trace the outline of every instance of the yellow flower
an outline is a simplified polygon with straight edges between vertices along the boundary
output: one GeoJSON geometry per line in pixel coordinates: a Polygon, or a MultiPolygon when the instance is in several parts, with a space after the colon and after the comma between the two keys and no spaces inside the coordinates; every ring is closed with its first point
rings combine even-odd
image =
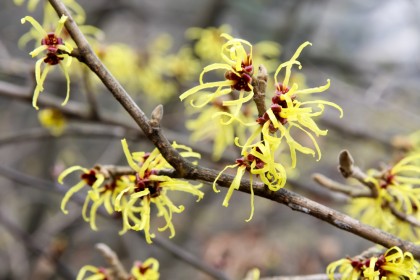
{"type": "Polygon", "coordinates": [[[109,279],[109,276],[105,268],[99,267],[100,268],[90,265],[86,265],[81,268],[77,276],[76,280],[105,280],[109,279]],[[93,274],[85,278],[86,273],[91,273],[93,274]]]}
{"type": "Polygon", "coordinates": [[[188,39],[195,40],[194,47],[194,51],[197,56],[202,60],[208,62],[220,61],[220,51],[224,43],[225,43],[221,36],[222,34],[231,32],[231,27],[228,25],[221,25],[220,27],[216,27],[200,28],[196,27],[190,28],[186,31],[186,36],[188,39]]]}
{"type": "MultiPolygon", "coordinates": [[[[28,0],[28,4],[27,6],[29,11],[33,11],[35,9],[39,2],[39,0],[28,0]]],[[[15,5],[21,6],[22,4],[23,6],[24,1],[25,0],[13,0],[15,5]]]]}
{"type": "MultiPolygon", "coordinates": [[[[213,160],[219,160],[223,153],[227,147],[233,145],[235,137],[236,136],[240,138],[245,138],[248,132],[248,126],[241,125],[242,123],[251,122],[252,118],[246,110],[240,110],[235,118],[230,112],[230,108],[222,105],[222,101],[216,100],[206,107],[199,109],[189,107],[186,109],[193,109],[186,111],[190,114],[198,114],[186,122],[186,128],[192,131],[191,140],[195,142],[206,140],[213,140],[213,160]],[[238,120],[238,122],[233,122],[233,120],[238,120]]],[[[249,106],[243,106],[243,109],[248,109],[249,106]]],[[[256,109],[253,106],[252,109],[256,109]]]]}
{"type": "MultiPolygon", "coordinates": [[[[149,154],[143,153],[131,153],[124,138],[122,144],[125,156],[130,167],[136,172],[135,185],[130,185],[119,193],[116,199],[115,210],[122,212],[123,220],[123,229],[120,234],[125,233],[128,229],[139,230],[144,230],[147,243],[152,243],[151,239],[155,235],[150,233],[150,222],[151,204],[155,204],[158,210],[158,217],[164,217],[166,225],[158,230],[163,231],[169,228],[172,238],[175,234],[175,230],[172,222],[172,217],[173,213],[181,213],[184,209],[183,205],[175,206],[166,193],[169,191],[179,191],[189,193],[198,197],[198,201],[203,197],[204,193],[199,190],[202,184],[194,185],[186,181],[159,174],[159,172],[172,168],[163,157],[157,148],[149,154]],[[124,196],[128,196],[126,205],[121,205],[121,200],[124,196]]],[[[180,145],[174,142],[172,146],[176,149],[180,150],[180,156],[187,157],[198,158],[201,156],[184,145],[180,145]]]]}
{"type": "Polygon", "coordinates": [[[182,47],[176,54],[170,55],[166,57],[167,69],[168,73],[167,74],[174,77],[182,84],[192,81],[193,77],[197,75],[200,71],[200,64],[198,60],[194,57],[191,48],[187,47],[182,47]]]}
{"type": "Polygon", "coordinates": [[[159,271],[159,263],[156,259],[152,258],[148,258],[146,261],[142,262],[136,262],[133,266],[131,270],[131,273],[135,280],[158,280],[160,276],[159,271]]]}
{"type": "Polygon", "coordinates": [[[306,95],[314,93],[322,92],[328,89],[330,85],[329,79],[326,85],[319,87],[304,89],[299,89],[298,84],[294,83],[289,89],[289,82],[291,78],[291,68],[295,65],[301,66],[300,62],[296,60],[304,48],[311,44],[305,41],[296,51],[290,60],[281,64],[277,69],[275,75],[276,90],[275,94],[272,98],[272,103],[270,107],[262,116],[257,119],[257,123],[261,125],[250,137],[244,145],[244,149],[250,145],[262,134],[265,141],[267,141],[276,146],[280,144],[284,137],[289,147],[292,161],[292,167],[296,167],[296,151],[306,154],[310,154],[314,156],[318,153],[318,161],[321,157],[321,151],[314,136],[323,136],[327,134],[327,130],[321,130],[313,119],[323,114],[326,105],[336,108],[340,113],[341,118],[343,113],[341,107],[332,102],[322,100],[300,101],[297,99],[302,95],[306,95]],[[306,147],[297,142],[292,136],[290,132],[293,127],[307,135],[314,145],[316,152],[311,148],[306,147]],[[282,69],[286,69],[282,84],[277,82],[277,76],[282,69]]]}
{"type": "Polygon", "coordinates": [[[361,267],[357,266],[356,264],[358,264],[360,264],[347,258],[345,259],[341,259],[332,263],[327,266],[326,273],[330,280],[335,280],[337,279],[334,274],[338,267],[338,273],[339,271],[341,278],[339,279],[344,280],[359,280],[362,270],[361,272],[361,267]],[[354,266],[353,267],[353,263],[355,264],[354,266]]]}
{"type": "Polygon", "coordinates": [[[417,219],[420,219],[420,214],[418,210],[420,207],[420,190],[417,185],[420,183],[420,167],[416,162],[420,158],[420,154],[413,154],[402,159],[392,167],[384,171],[371,170],[367,171],[369,176],[368,180],[376,189],[377,195],[373,197],[354,198],[348,208],[349,214],[360,217],[361,221],[411,240],[417,237],[416,233],[418,229],[413,227],[406,221],[401,220],[393,211],[397,211],[405,215],[410,215],[417,219]]]}
{"type": "Polygon", "coordinates": [[[50,109],[44,109],[38,112],[38,118],[42,126],[46,128],[50,131],[52,135],[56,136],[60,136],[66,127],[67,123],[67,122],[63,114],[59,110],[52,108],[48,108],[50,109]]]}
{"type": "Polygon", "coordinates": [[[375,256],[365,259],[360,258],[350,259],[348,258],[339,260],[332,263],[327,267],[327,274],[330,280],[336,279],[334,274],[337,268],[342,280],[358,280],[363,274],[363,279],[367,280],[404,279],[416,280],[419,270],[419,263],[415,260],[410,252],[404,252],[399,248],[394,246],[386,251],[385,253],[379,256],[375,256]]]}
{"type": "Polygon", "coordinates": [[[69,174],[79,170],[83,172],[80,176],[82,180],[68,190],[61,202],[61,209],[64,214],[68,214],[66,206],[71,197],[77,192],[78,192],[85,186],[91,187],[86,196],[82,211],[82,216],[85,221],[90,223],[90,225],[93,230],[97,230],[96,223],[96,213],[98,208],[103,204],[108,214],[112,214],[114,212],[113,207],[113,198],[115,199],[117,193],[119,193],[119,189],[126,187],[124,185],[120,187],[116,182],[112,182],[103,185],[106,178],[104,174],[102,174],[98,168],[91,169],[87,169],[80,166],[72,166],[63,171],[58,178],[58,183],[63,184],[63,179],[69,175],[69,174]],[[88,206],[92,201],[92,205],[88,214],[88,206]]]}
{"type": "Polygon", "coordinates": [[[252,186],[253,182],[253,174],[260,178],[267,186],[271,191],[276,191],[285,186],[286,180],[286,172],[284,168],[280,163],[276,163],[273,158],[273,149],[268,142],[260,142],[252,147],[250,151],[243,153],[243,157],[236,160],[236,164],[226,166],[218,175],[213,183],[213,188],[215,192],[220,192],[216,187],[217,179],[229,168],[237,168],[237,173],[229,188],[222,205],[228,207],[230,199],[234,190],[238,190],[242,179],[246,171],[249,171],[250,175],[251,212],[249,218],[245,221],[249,221],[252,219],[254,211],[254,195],[252,186]]]}
{"type": "Polygon", "coordinates": [[[228,41],[222,46],[221,55],[222,58],[225,63],[214,63],[205,67],[201,73],[198,86],[194,87],[180,95],[181,101],[201,91],[213,88],[217,89],[212,93],[206,96],[205,100],[198,105],[194,104],[194,98],[189,103],[194,107],[201,108],[210,102],[221,96],[231,94],[233,90],[239,91],[239,96],[233,100],[229,100],[223,101],[223,106],[235,106],[239,107],[244,103],[248,102],[253,96],[252,77],[254,69],[252,63],[252,45],[247,41],[233,37],[227,34],[220,35],[228,41]],[[204,82],[203,78],[206,73],[215,70],[225,70],[224,80],[213,82],[204,82]],[[246,50],[245,46],[249,47],[249,51],[246,50]]]}
{"type": "Polygon", "coordinates": [[[68,102],[70,91],[70,80],[68,72],[68,67],[69,69],[72,58],[67,54],[72,52],[73,47],[69,44],[64,42],[60,35],[67,17],[63,15],[60,19],[54,32],[47,32],[34,18],[27,16],[21,19],[22,24],[27,21],[31,23],[33,27],[37,30],[42,37],[41,45],[33,50],[30,54],[33,58],[43,52],[46,52],[45,56],[38,60],[35,64],[35,77],[37,85],[35,88],[32,105],[38,110],[37,101],[39,95],[44,89],[43,85],[47,75],[53,65],[59,65],[63,71],[67,82],[67,88],[66,97],[62,104],[63,106],[68,102]],[[45,65],[44,69],[40,66],[44,63],[45,65]]]}

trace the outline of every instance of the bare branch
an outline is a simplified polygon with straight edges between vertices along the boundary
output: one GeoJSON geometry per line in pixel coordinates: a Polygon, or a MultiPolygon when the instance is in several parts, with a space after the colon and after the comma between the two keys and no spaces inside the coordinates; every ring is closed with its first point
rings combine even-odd
{"type": "Polygon", "coordinates": [[[416,227],[420,227],[420,221],[413,216],[412,215],[408,215],[398,210],[393,203],[387,203],[387,205],[390,209],[392,214],[397,217],[397,218],[410,224],[416,227]]]}
{"type": "Polygon", "coordinates": [[[372,195],[371,191],[367,189],[363,189],[358,186],[351,186],[342,184],[327,177],[321,174],[317,173],[313,175],[314,182],[315,181],[322,186],[332,191],[342,193],[351,197],[372,197],[372,195]]]}
{"type": "Polygon", "coordinates": [[[343,177],[347,178],[351,177],[356,179],[357,180],[362,184],[366,186],[370,189],[372,195],[370,196],[375,197],[379,196],[378,195],[378,191],[373,183],[369,181],[369,179],[368,175],[363,172],[358,166],[354,165],[354,160],[349,151],[345,150],[344,150],[340,152],[339,157],[339,164],[338,169],[342,175],[343,177]]]}
{"type": "Polygon", "coordinates": [[[28,250],[38,255],[47,259],[51,263],[57,265],[57,274],[58,274],[65,279],[75,279],[75,276],[66,265],[66,264],[56,258],[54,258],[43,248],[38,245],[38,242],[32,238],[32,236],[27,233],[20,228],[12,221],[8,217],[7,218],[1,210],[0,212],[0,224],[4,226],[4,228],[8,230],[16,239],[20,239],[28,250]]]}

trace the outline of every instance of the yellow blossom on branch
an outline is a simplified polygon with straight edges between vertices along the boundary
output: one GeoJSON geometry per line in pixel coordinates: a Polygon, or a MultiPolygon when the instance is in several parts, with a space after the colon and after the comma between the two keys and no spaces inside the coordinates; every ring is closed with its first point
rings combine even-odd
{"type": "Polygon", "coordinates": [[[257,119],[257,123],[261,126],[248,139],[244,145],[244,149],[250,145],[262,134],[265,141],[269,141],[273,145],[278,146],[284,138],[289,148],[292,161],[292,167],[296,167],[296,151],[306,154],[310,154],[314,156],[318,153],[318,161],[321,156],[320,149],[314,136],[322,136],[327,134],[327,130],[321,130],[316,123],[313,118],[322,115],[326,106],[330,106],[336,108],[340,113],[341,118],[343,113],[341,107],[332,102],[321,100],[299,101],[300,96],[315,93],[322,92],[328,89],[330,85],[329,79],[326,85],[318,87],[305,89],[299,89],[299,85],[295,83],[289,88],[289,84],[291,77],[291,70],[294,65],[302,66],[297,59],[302,51],[307,46],[312,44],[308,42],[304,42],[296,51],[289,61],[282,63],[277,69],[275,74],[276,92],[272,98],[270,107],[262,116],[257,119]],[[316,152],[311,148],[303,146],[292,137],[291,130],[295,128],[307,135],[312,142],[316,152]],[[284,78],[282,83],[278,83],[277,78],[279,72],[284,69],[284,78]]]}
{"type": "MultiPolygon", "coordinates": [[[[198,197],[198,201],[205,195],[199,189],[203,184],[193,185],[187,181],[170,177],[159,173],[172,168],[170,164],[163,158],[158,149],[153,150],[150,154],[146,153],[131,153],[124,138],[122,144],[125,156],[130,167],[136,172],[135,178],[135,184],[129,186],[120,192],[116,199],[115,211],[122,211],[123,223],[123,229],[120,234],[124,233],[129,229],[144,231],[147,243],[151,243],[154,236],[150,231],[151,205],[155,204],[158,210],[157,216],[165,218],[166,225],[157,230],[162,231],[169,229],[172,237],[176,234],[172,221],[172,217],[173,213],[181,213],[184,209],[184,205],[176,206],[168,196],[168,191],[179,191],[189,193],[198,197]],[[126,196],[128,196],[126,205],[122,205],[120,201],[126,196]]],[[[201,156],[194,152],[189,148],[174,142],[172,146],[176,149],[180,150],[180,156],[187,157],[198,158],[201,156]]]]}
{"type": "Polygon", "coordinates": [[[377,195],[369,197],[353,198],[351,203],[348,208],[348,212],[352,215],[358,217],[361,221],[411,240],[416,239],[418,231],[417,227],[413,227],[407,220],[402,220],[401,215],[414,217],[415,219],[420,220],[420,214],[418,210],[420,207],[420,188],[418,188],[420,181],[420,167],[417,160],[420,159],[420,154],[418,153],[406,157],[402,159],[393,166],[382,171],[374,170],[368,170],[369,178],[366,180],[375,187],[377,195]]]}
{"type": "Polygon", "coordinates": [[[62,113],[58,109],[52,108],[47,108],[49,109],[44,109],[39,111],[38,116],[39,121],[43,127],[47,128],[51,133],[52,135],[56,136],[60,136],[63,132],[66,127],[67,123],[66,119],[62,113]]]}
{"type": "Polygon", "coordinates": [[[228,25],[222,25],[219,27],[213,27],[203,28],[193,27],[188,29],[185,34],[187,38],[191,40],[195,40],[194,47],[194,51],[197,56],[202,60],[206,62],[212,62],[220,60],[220,51],[224,43],[224,40],[221,36],[222,34],[231,32],[231,27],[228,25]]]}
{"type": "Polygon", "coordinates": [[[80,166],[72,166],[63,171],[58,178],[58,182],[62,184],[65,177],[76,171],[83,171],[80,176],[81,180],[75,185],[69,189],[63,198],[61,204],[61,209],[64,214],[68,214],[68,210],[65,207],[72,196],[86,186],[90,187],[90,188],[86,196],[82,211],[82,216],[85,221],[90,223],[90,225],[93,230],[97,230],[96,223],[96,217],[97,209],[103,204],[108,214],[112,214],[114,211],[113,200],[120,189],[126,187],[118,184],[114,181],[104,184],[106,177],[100,170],[99,168],[87,169],[80,166]],[[90,211],[88,211],[88,206],[91,204],[90,211]]]}
{"type": "Polygon", "coordinates": [[[90,265],[86,265],[81,268],[77,276],[76,280],[105,280],[109,279],[109,276],[105,268],[101,267],[97,267],[90,265]],[[89,273],[93,275],[91,275],[87,277],[84,276],[87,274],[89,273]]]}
{"type": "Polygon", "coordinates": [[[69,55],[73,49],[71,45],[64,42],[60,35],[64,26],[65,21],[67,20],[67,16],[63,15],[60,19],[54,32],[47,32],[33,17],[27,16],[21,19],[22,24],[28,21],[38,32],[42,36],[41,45],[33,50],[30,54],[33,58],[44,52],[46,54],[35,63],[35,78],[37,84],[35,88],[32,105],[38,110],[37,101],[39,95],[44,89],[44,82],[52,66],[59,65],[63,71],[66,79],[67,85],[66,97],[62,104],[63,106],[68,102],[70,91],[70,78],[68,72],[72,59],[69,55]],[[43,70],[41,65],[45,65],[43,70]]]}
{"type": "Polygon", "coordinates": [[[216,91],[206,96],[205,100],[198,104],[194,104],[195,98],[191,99],[190,103],[192,106],[200,108],[219,97],[230,94],[234,90],[239,91],[239,96],[233,100],[229,100],[223,101],[223,106],[235,106],[239,107],[244,103],[252,99],[253,94],[251,82],[254,69],[252,63],[252,45],[247,41],[233,37],[227,34],[220,35],[228,41],[222,46],[221,57],[225,63],[214,63],[205,67],[200,75],[200,83],[198,86],[194,87],[180,95],[181,101],[204,90],[216,88],[216,91]],[[210,82],[204,82],[203,78],[205,74],[215,70],[225,70],[224,78],[222,81],[210,82]],[[250,48],[247,51],[245,47],[250,48]]]}
{"type": "Polygon", "coordinates": [[[254,211],[254,206],[253,179],[253,175],[261,179],[271,191],[276,191],[285,186],[287,176],[286,173],[285,168],[279,163],[274,162],[273,157],[273,149],[268,142],[261,142],[254,146],[253,146],[249,152],[245,152],[241,158],[237,159],[235,164],[226,166],[215,179],[213,183],[213,188],[216,193],[220,191],[216,188],[216,184],[220,176],[229,168],[237,168],[237,172],[229,188],[222,205],[228,207],[230,199],[234,191],[239,189],[242,178],[247,170],[250,173],[249,178],[250,178],[251,210],[250,217],[245,221],[249,221],[252,219],[254,211]]]}
{"type": "Polygon", "coordinates": [[[417,280],[420,266],[418,262],[415,260],[410,252],[404,252],[399,248],[394,246],[381,255],[368,258],[357,257],[352,259],[348,258],[336,261],[328,265],[326,272],[330,280],[338,279],[335,276],[335,271],[339,271],[341,280],[357,280],[362,279],[367,280],[404,279],[417,280]]]}
{"type": "Polygon", "coordinates": [[[159,262],[154,258],[149,258],[143,262],[135,262],[131,270],[131,273],[135,280],[158,280],[160,276],[159,271],[159,262]]]}

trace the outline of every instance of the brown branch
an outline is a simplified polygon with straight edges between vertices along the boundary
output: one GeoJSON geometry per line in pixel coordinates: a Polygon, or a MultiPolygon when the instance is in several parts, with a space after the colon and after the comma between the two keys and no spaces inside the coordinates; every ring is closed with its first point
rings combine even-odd
{"type": "MultiPolygon", "coordinates": [[[[151,127],[148,119],[144,112],[139,108],[124,89],[105,67],[94,53],[83,34],[79,29],[63,3],[58,0],[48,0],[59,16],[64,15],[69,16],[65,24],[66,28],[78,47],[83,60],[89,67],[96,74],[117,100],[131,116],[147,136],[160,151],[166,160],[175,168],[178,176],[188,179],[201,180],[207,182],[213,182],[216,178],[219,172],[203,167],[194,165],[180,156],[178,152],[174,149],[158,127],[151,127]]],[[[375,228],[362,224],[358,221],[348,216],[285,189],[282,189],[276,192],[269,191],[262,183],[254,183],[254,193],[259,196],[284,204],[294,210],[305,213],[322,220],[341,229],[352,233],[371,241],[382,245],[386,247],[398,246],[403,250],[412,252],[414,256],[420,257],[420,247],[410,242],[404,241],[392,235],[375,228]]],[[[219,179],[217,183],[222,186],[229,187],[235,177],[229,175],[223,174],[219,179]]],[[[239,190],[245,192],[250,193],[250,182],[246,180],[242,180],[239,190]]],[[[352,175],[357,169],[353,170],[351,164],[344,167],[349,167],[352,175]]]]}
{"type": "MultiPolygon", "coordinates": [[[[269,191],[261,182],[254,182],[253,186],[254,194],[261,197],[283,204],[296,211],[304,213],[324,221],[338,228],[354,234],[388,248],[395,246],[399,246],[402,250],[412,252],[416,258],[420,258],[420,247],[411,242],[405,241],[393,235],[376,228],[363,224],[359,221],[349,216],[318,203],[286,189],[282,189],[276,192],[269,191]]],[[[197,179],[208,182],[213,182],[218,174],[217,171],[201,167],[197,167],[192,177],[186,177],[189,179],[197,179]]],[[[230,175],[223,174],[218,180],[218,184],[225,187],[229,187],[234,177],[230,175]]],[[[250,193],[250,182],[247,180],[242,180],[239,190],[243,192],[250,193]]]]}
{"type": "Polygon", "coordinates": [[[268,78],[268,76],[266,68],[262,65],[260,65],[258,71],[257,79],[253,77],[252,83],[253,89],[254,94],[253,99],[256,105],[258,112],[258,117],[262,117],[263,115],[266,111],[265,96],[268,78]]]}
{"type": "Polygon", "coordinates": [[[354,198],[359,197],[372,197],[372,194],[370,190],[366,189],[361,189],[360,186],[351,186],[342,184],[327,177],[321,174],[317,173],[313,175],[313,177],[314,181],[318,183],[320,185],[332,191],[342,193],[346,195],[354,198]]]}
{"type": "Polygon", "coordinates": [[[24,231],[17,225],[5,215],[3,211],[0,211],[0,223],[5,229],[9,231],[14,238],[19,240],[23,243],[27,250],[39,256],[46,258],[51,264],[55,264],[57,267],[56,273],[65,279],[75,279],[75,276],[72,271],[68,268],[66,263],[61,261],[60,259],[55,258],[48,253],[43,247],[39,246],[39,243],[31,235],[24,231]]]}
{"type": "Polygon", "coordinates": [[[420,221],[413,216],[405,213],[398,210],[393,203],[387,203],[387,205],[391,211],[391,213],[399,219],[408,223],[416,227],[420,227],[420,221]]]}
{"type": "MultiPolygon", "coordinates": [[[[119,118],[114,113],[107,111],[101,111],[101,115],[96,117],[91,115],[85,104],[81,102],[69,101],[65,107],[61,106],[62,100],[54,97],[47,92],[43,92],[42,97],[38,101],[38,106],[47,107],[58,109],[66,118],[71,120],[91,123],[115,126],[122,128],[131,135],[130,138],[137,139],[144,138],[144,135],[137,126],[133,125],[127,120],[119,118]]],[[[1,81],[0,82],[0,96],[6,97],[15,100],[31,104],[32,100],[32,90],[28,88],[1,81]]],[[[188,139],[178,132],[165,128],[165,132],[169,139],[187,143],[188,139]]],[[[212,155],[212,152],[203,145],[191,145],[192,148],[198,152],[209,157],[212,155]]],[[[226,162],[232,160],[226,155],[222,155],[222,160],[226,162]]]]}
{"type": "MultiPolygon", "coordinates": [[[[123,138],[127,138],[133,140],[138,140],[142,137],[138,134],[134,134],[126,133],[122,130],[117,127],[112,129],[107,128],[89,127],[75,127],[67,127],[59,137],[59,139],[65,137],[74,137],[81,138],[85,137],[92,138],[116,138],[120,139],[123,138]]],[[[53,136],[47,129],[43,128],[35,128],[31,129],[27,129],[23,131],[13,134],[0,137],[0,146],[25,142],[37,140],[52,139],[57,139],[57,136],[53,136]]]]}
{"type": "Polygon", "coordinates": [[[99,119],[100,116],[99,111],[98,103],[95,94],[94,90],[92,86],[92,82],[89,75],[89,70],[85,67],[84,66],[82,70],[83,72],[83,78],[84,86],[88,103],[89,107],[89,113],[91,118],[94,119],[99,119]]]}
{"type": "Polygon", "coordinates": [[[362,184],[366,186],[370,189],[372,198],[373,197],[377,197],[378,195],[378,191],[376,187],[373,183],[369,181],[369,179],[368,175],[363,172],[358,166],[354,165],[354,160],[349,151],[345,150],[344,150],[340,152],[339,157],[339,164],[338,169],[344,178],[348,178],[351,177],[357,180],[362,184]]]}

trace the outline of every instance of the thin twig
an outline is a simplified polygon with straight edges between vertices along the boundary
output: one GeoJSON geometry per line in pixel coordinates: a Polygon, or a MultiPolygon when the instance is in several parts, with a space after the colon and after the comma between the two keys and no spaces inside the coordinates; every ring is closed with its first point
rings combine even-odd
{"type": "Polygon", "coordinates": [[[85,68],[84,66],[82,70],[83,72],[83,78],[84,86],[89,107],[90,117],[93,119],[99,119],[100,114],[99,113],[99,109],[98,104],[93,87],[92,86],[92,82],[90,78],[90,74],[89,69],[85,68]]]}
{"type": "Polygon", "coordinates": [[[73,126],[65,129],[62,134],[58,137],[51,134],[47,129],[43,128],[37,128],[27,129],[23,131],[13,134],[0,137],[0,147],[5,145],[12,144],[34,141],[38,140],[55,139],[60,139],[64,137],[87,138],[118,138],[116,139],[127,138],[133,140],[137,140],[141,139],[141,135],[137,134],[124,133],[123,130],[117,127],[111,129],[106,127],[105,128],[95,127],[79,127],[73,126]]]}
{"type": "Polygon", "coordinates": [[[360,188],[360,186],[351,186],[342,184],[327,177],[321,174],[317,173],[312,176],[315,182],[316,182],[320,185],[332,191],[342,193],[346,195],[354,198],[359,197],[372,197],[371,191],[369,189],[363,188],[365,189],[360,188]]]}
{"type": "Polygon", "coordinates": [[[65,279],[71,280],[75,279],[75,276],[67,266],[67,265],[58,259],[52,259],[50,255],[41,247],[38,244],[29,234],[25,232],[20,228],[0,211],[0,222],[14,237],[21,240],[28,250],[37,255],[44,257],[57,266],[57,273],[65,279]]]}
{"type": "Polygon", "coordinates": [[[397,209],[394,204],[389,202],[387,205],[391,211],[392,214],[399,219],[408,223],[416,227],[420,227],[420,221],[413,216],[402,212],[397,209]]]}
{"type": "MultiPolygon", "coordinates": [[[[143,138],[144,134],[139,130],[138,126],[131,124],[131,122],[124,119],[119,118],[113,113],[105,111],[101,111],[101,115],[96,118],[92,118],[87,109],[84,103],[73,101],[69,101],[65,107],[61,106],[62,100],[54,97],[46,92],[44,92],[42,97],[38,101],[38,106],[47,107],[58,109],[67,119],[91,123],[116,126],[124,129],[128,133],[133,135],[133,139],[138,134],[138,139],[143,138]]],[[[32,100],[32,90],[28,88],[1,81],[0,82],[0,95],[11,99],[31,104],[32,100]]],[[[165,132],[169,140],[170,139],[185,143],[188,142],[188,138],[178,132],[165,128],[165,132]]],[[[205,145],[196,145],[192,144],[191,147],[196,151],[209,157],[213,154],[205,145]]],[[[228,162],[232,159],[225,154],[223,154],[221,160],[228,162]]]]}
{"type": "Polygon", "coordinates": [[[340,152],[339,157],[339,164],[338,169],[342,175],[343,177],[347,178],[351,177],[354,178],[364,185],[370,189],[372,198],[373,197],[377,197],[378,195],[378,191],[375,185],[369,180],[369,176],[362,171],[358,166],[354,165],[354,160],[349,151],[345,150],[344,150],[340,152]]]}

